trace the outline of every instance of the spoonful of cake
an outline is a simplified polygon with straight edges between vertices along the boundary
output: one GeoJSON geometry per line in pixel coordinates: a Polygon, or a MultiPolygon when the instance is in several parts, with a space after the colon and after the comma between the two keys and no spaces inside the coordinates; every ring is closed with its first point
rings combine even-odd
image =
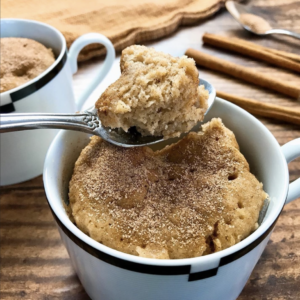
{"type": "Polygon", "coordinates": [[[127,147],[143,146],[157,143],[167,138],[179,136],[183,133],[189,132],[197,123],[201,122],[213,103],[216,95],[214,87],[204,80],[199,80],[198,71],[193,60],[184,56],[179,58],[141,46],[132,46],[123,50],[120,63],[121,69],[121,77],[106,90],[97,101],[94,107],[88,110],[72,114],[27,113],[17,114],[0,114],[0,133],[32,129],[50,128],[75,130],[97,135],[109,142],[118,146],[127,147]]]}
{"type": "Polygon", "coordinates": [[[288,30],[282,29],[276,29],[271,26],[268,21],[252,12],[250,7],[237,3],[234,1],[226,1],[225,5],[230,14],[237,20],[244,29],[250,32],[260,36],[264,36],[272,34],[278,34],[287,35],[295,38],[300,39],[300,34],[288,30]]]}

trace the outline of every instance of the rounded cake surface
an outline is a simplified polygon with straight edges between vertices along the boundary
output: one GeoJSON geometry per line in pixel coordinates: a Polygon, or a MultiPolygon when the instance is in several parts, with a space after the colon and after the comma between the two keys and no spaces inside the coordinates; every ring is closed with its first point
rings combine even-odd
{"type": "Polygon", "coordinates": [[[71,181],[69,194],[71,215],[79,229],[97,241],[109,247],[129,254],[152,258],[175,259],[195,257],[216,252],[229,247],[244,239],[256,229],[259,212],[267,195],[262,188],[262,184],[250,173],[248,163],[240,152],[233,133],[224,126],[220,119],[214,119],[204,125],[199,133],[190,133],[177,143],[155,152],[148,148],[123,148],[114,146],[95,136],[91,138],[89,145],[83,150],[76,163],[71,181]]]}
{"type": "Polygon", "coordinates": [[[25,38],[10,38],[1,38],[1,80],[0,91],[1,93],[22,85],[32,79],[36,77],[43,72],[55,62],[55,58],[51,49],[47,49],[45,46],[34,40],[25,38]]]}
{"type": "Polygon", "coordinates": [[[199,121],[203,120],[204,114],[207,108],[208,93],[203,86],[199,87],[199,75],[194,60],[185,56],[178,58],[172,56],[147,47],[134,45],[123,50],[120,63],[121,71],[121,77],[106,90],[101,96],[96,103],[98,114],[104,126],[115,128],[123,128],[126,132],[130,127],[135,126],[142,135],[150,135],[170,137],[179,136],[181,133],[190,131],[199,121]]]}

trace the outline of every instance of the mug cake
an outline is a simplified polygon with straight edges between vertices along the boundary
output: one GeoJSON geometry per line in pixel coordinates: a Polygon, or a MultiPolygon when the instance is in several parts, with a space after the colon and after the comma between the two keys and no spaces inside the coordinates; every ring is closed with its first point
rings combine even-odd
{"type": "Polygon", "coordinates": [[[1,38],[1,80],[0,91],[1,93],[12,89],[24,84],[37,76],[43,72],[55,62],[55,57],[52,50],[47,48],[40,43],[34,40],[26,38],[16,38],[8,37],[6,38],[1,38]]]}
{"type": "MultiPolygon", "coordinates": [[[[148,147],[124,148],[111,145],[99,137],[93,136],[76,161],[69,187],[69,205],[67,209],[70,218],[82,231],[95,240],[111,248],[130,254],[143,257],[161,259],[178,259],[196,257],[217,252],[234,245],[249,236],[258,226],[259,213],[267,196],[262,185],[249,170],[249,164],[241,153],[233,132],[225,127],[221,119],[215,118],[203,125],[199,132],[191,132],[177,142],[155,152],[148,147]]],[[[106,121],[114,120],[123,126],[123,115],[116,112],[117,102],[122,100],[127,105],[129,90],[143,89],[144,82],[137,84],[142,69],[143,79],[152,69],[156,73],[163,59],[167,59],[170,69],[163,78],[171,84],[171,70],[176,69],[180,63],[180,59],[175,60],[154,51],[135,46],[123,51],[121,62],[121,69],[123,63],[123,76],[103,94],[98,102],[99,115],[103,120],[103,114],[107,117],[106,121]],[[127,94],[119,90],[124,86],[128,87],[131,81],[131,88],[127,89],[127,94]],[[146,61],[156,64],[148,69],[146,61]],[[130,69],[131,64],[138,64],[127,72],[125,65],[130,69]],[[120,84],[124,80],[128,85],[120,84]]],[[[193,122],[204,117],[206,96],[201,100],[202,88],[198,89],[198,82],[193,75],[199,73],[193,62],[187,62],[178,73],[180,78],[188,77],[191,91],[187,91],[185,84],[179,84],[176,88],[186,96],[193,95],[191,101],[186,103],[187,110],[181,110],[181,116],[171,127],[172,131],[165,131],[167,136],[180,134],[186,130],[186,120],[190,118],[190,112],[200,108],[201,112],[193,122]],[[195,105],[199,101],[200,105],[195,105]]],[[[144,133],[148,134],[157,130],[162,134],[161,127],[153,126],[149,120],[162,117],[154,111],[149,115],[139,116],[145,120],[144,127],[138,122],[130,125],[136,126],[144,133]]],[[[143,100],[132,108],[133,102],[129,105],[130,109],[126,113],[132,114],[135,121],[135,113],[144,107],[147,112],[147,101],[143,100]]],[[[166,99],[156,99],[155,107],[168,102],[173,103],[176,115],[178,99],[169,99],[169,93],[166,99]]],[[[154,87],[163,86],[159,75],[152,75],[160,78],[154,87]]],[[[166,120],[162,118],[155,124],[163,124],[166,120]]]]}
{"type": "Polygon", "coordinates": [[[177,143],[156,152],[147,147],[126,149],[114,146],[95,136],[91,138],[91,142],[82,152],[76,163],[70,185],[69,197],[71,213],[77,226],[90,237],[109,247],[130,254],[153,258],[177,259],[200,256],[216,252],[234,245],[245,238],[258,227],[257,223],[259,212],[267,195],[263,190],[262,185],[249,170],[249,165],[240,151],[233,133],[224,126],[220,119],[214,119],[202,126],[202,131],[189,134],[177,143]]]}

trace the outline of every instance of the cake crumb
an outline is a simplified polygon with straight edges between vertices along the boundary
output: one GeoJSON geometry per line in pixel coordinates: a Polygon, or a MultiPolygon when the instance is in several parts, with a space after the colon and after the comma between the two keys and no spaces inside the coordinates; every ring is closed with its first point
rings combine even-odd
{"type": "Polygon", "coordinates": [[[126,131],[131,127],[135,127],[137,131],[144,135],[164,136],[166,138],[179,136],[182,133],[190,131],[198,122],[203,120],[207,105],[208,93],[203,86],[199,86],[199,74],[194,60],[185,56],[178,58],[172,57],[171,55],[156,51],[152,48],[148,48],[144,46],[133,45],[123,50],[120,63],[121,71],[121,76],[116,82],[109,86],[96,103],[99,117],[104,126],[114,128],[121,128],[126,131]]]}

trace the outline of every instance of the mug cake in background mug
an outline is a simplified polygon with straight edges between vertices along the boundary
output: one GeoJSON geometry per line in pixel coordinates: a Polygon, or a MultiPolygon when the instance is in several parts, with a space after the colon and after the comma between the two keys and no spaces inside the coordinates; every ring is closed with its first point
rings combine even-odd
{"type": "MultiPolygon", "coordinates": [[[[1,102],[0,109],[1,113],[73,113],[80,108],[88,97],[106,75],[110,69],[114,61],[115,53],[113,45],[107,38],[100,34],[94,33],[86,34],[78,38],[72,45],[68,53],[65,39],[59,31],[49,25],[39,22],[29,20],[15,19],[1,19],[1,38],[24,38],[34,40],[48,49],[52,49],[54,55],[56,59],[48,68],[45,64],[45,70],[39,69],[38,73],[19,76],[30,79],[28,81],[20,82],[13,85],[9,83],[10,89],[1,93],[1,102]],[[98,73],[90,84],[77,99],[75,99],[72,86],[72,74],[76,73],[77,69],[77,57],[82,48],[93,43],[100,43],[106,47],[107,53],[104,63],[98,73]]],[[[0,185],[6,185],[21,182],[32,178],[41,174],[46,153],[52,140],[58,131],[56,130],[45,130],[41,129],[30,131],[2,133],[0,136],[1,141],[0,158],[1,162],[0,171],[0,185]]]]}
{"type": "Polygon", "coordinates": [[[31,39],[23,38],[1,38],[1,78],[0,91],[1,93],[17,87],[25,83],[39,75],[54,63],[55,57],[52,49],[48,49],[43,45],[31,39]]]}

